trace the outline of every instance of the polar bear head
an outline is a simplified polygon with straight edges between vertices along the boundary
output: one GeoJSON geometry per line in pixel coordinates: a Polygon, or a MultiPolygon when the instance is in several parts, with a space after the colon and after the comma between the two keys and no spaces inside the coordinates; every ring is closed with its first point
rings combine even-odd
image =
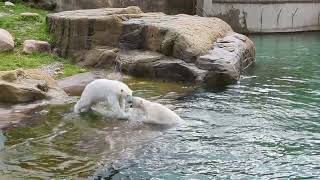
{"type": "Polygon", "coordinates": [[[131,106],[131,108],[135,108],[144,109],[145,100],[143,98],[137,97],[132,97],[131,106]]]}
{"type": "Polygon", "coordinates": [[[121,87],[120,95],[121,99],[123,99],[128,103],[130,103],[132,100],[132,92],[133,94],[132,90],[126,85],[124,83],[122,89],[121,87]]]}

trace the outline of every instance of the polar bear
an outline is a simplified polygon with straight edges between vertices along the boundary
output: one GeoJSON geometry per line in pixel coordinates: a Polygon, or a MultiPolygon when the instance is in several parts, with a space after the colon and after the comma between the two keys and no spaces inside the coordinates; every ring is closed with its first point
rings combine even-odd
{"type": "Polygon", "coordinates": [[[115,113],[119,115],[118,117],[121,117],[125,115],[125,112],[126,102],[131,102],[132,100],[132,90],[125,84],[119,81],[114,80],[102,79],[98,79],[88,84],[85,88],[82,94],[80,99],[76,104],[74,108],[74,112],[77,113],[85,112],[89,110],[93,105],[100,102],[104,102],[108,104],[112,109],[115,113]]]}
{"type": "Polygon", "coordinates": [[[132,97],[131,108],[140,109],[142,112],[144,116],[143,122],[153,124],[167,125],[171,125],[180,124],[184,122],[184,120],[180,118],[177,114],[168,108],[158,103],[155,103],[144,99],[139,97],[132,97]]]}

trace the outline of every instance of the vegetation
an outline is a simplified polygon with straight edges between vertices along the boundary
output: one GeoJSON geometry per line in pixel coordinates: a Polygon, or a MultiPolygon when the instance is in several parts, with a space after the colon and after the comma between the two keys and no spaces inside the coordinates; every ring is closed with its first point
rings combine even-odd
{"type": "Polygon", "coordinates": [[[74,65],[67,59],[62,58],[53,56],[48,54],[24,54],[22,51],[22,45],[24,40],[31,39],[47,41],[52,44],[52,39],[49,34],[46,26],[45,17],[49,12],[44,10],[28,7],[23,4],[17,4],[13,7],[4,7],[4,3],[0,1],[0,27],[8,31],[12,34],[15,39],[15,49],[10,52],[0,53],[0,71],[7,70],[12,70],[18,68],[34,68],[57,61],[63,62],[64,66],[64,76],[69,76],[81,72],[86,71],[74,65]],[[19,14],[26,12],[39,13],[39,18],[22,18],[19,14]],[[2,13],[5,16],[1,16],[2,13]]]}

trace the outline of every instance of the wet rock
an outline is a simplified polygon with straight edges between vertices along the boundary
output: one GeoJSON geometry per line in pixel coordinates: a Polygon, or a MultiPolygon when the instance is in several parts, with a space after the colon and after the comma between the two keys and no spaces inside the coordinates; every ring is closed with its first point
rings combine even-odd
{"type": "Polygon", "coordinates": [[[254,61],[255,53],[255,49],[254,45],[250,39],[245,36],[236,33],[232,33],[218,40],[214,44],[213,49],[208,52],[208,54],[199,57],[196,62],[197,67],[207,70],[209,72],[206,76],[204,80],[205,84],[212,87],[219,86],[223,86],[235,83],[239,80],[242,71],[252,64],[254,61]]]}
{"type": "Polygon", "coordinates": [[[49,76],[37,70],[23,70],[19,69],[14,71],[0,71],[0,103],[8,103],[12,104],[33,102],[34,101],[46,99],[53,99],[57,100],[66,98],[67,96],[62,89],[58,88],[57,83],[49,76]]]}
{"type": "Polygon", "coordinates": [[[86,85],[93,81],[97,79],[102,79],[107,77],[105,73],[103,72],[97,71],[93,71],[95,72],[91,72],[83,73],[79,74],[65,78],[59,81],[58,82],[59,87],[61,87],[68,95],[73,96],[80,96],[82,93],[86,85]]]}
{"type": "Polygon", "coordinates": [[[9,32],[5,30],[0,28],[0,52],[8,51],[13,49],[14,47],[14,41],[12,36],[9,32]]]}
{"type": "Polygon", "coordinates": [[[34,40],[25,40],[23,44],[23,52],[28,54],[35,53],[50,53],[51,51],[51,46],[48,42],[44,41],[34,40]]]}
{"type": "Polygon", "coordinates": [[[180,81],[192,83],[196,83],[201,82],[203,78],[207,71],[199,69],[195,65],[191,63],[187,63],[182,60],[169,57],[165,56],[162,54],[150,51],[142,51],[135,50],[131,51],[124,51],[119,53],[117,60],[121,71],[133,76],[160,79],[171,81],[180,81]]]}
{"type": "Polygon", "coordinates": [[[16,6],[15,5],[15,4],[9,1],[6,1],[4,5],[10,7],[16,6]]]}

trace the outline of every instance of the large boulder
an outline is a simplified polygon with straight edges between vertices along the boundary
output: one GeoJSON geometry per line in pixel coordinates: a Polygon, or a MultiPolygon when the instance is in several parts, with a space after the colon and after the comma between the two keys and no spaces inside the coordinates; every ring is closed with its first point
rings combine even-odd
{"type": "Polygon", "coordinates": [[[87,84],[97,79],[103,79],[107,77],[105,73],[100,71],[95,71],[93,72],[89,72],[77,74],[63,79],[59,81],[58,82],[59,87],[61,87],[68,95],[73,96],[80,96],[82,93],[87,84]]]}
{"type": "Polygon", "coordinates": [[[51,51],[51,46],[48,42],[44,41],[34,40],[25,40],[23,44],[23,52],[28,54],[35,53],[50,53],[51,51]]]}
{"type": "Polygon", "coordinates": [[[38,70],[23,70],[20,69],[12,71],[0,71],[0,103],[8,103],[12,104],[33,102],[34,101],[47,99],[48,100],[52,99],[57,100],[61,100],[66,98],[67,96],[63,90],[59,88],[55,80],[54,80],[48,75],[43,73],[38,70]]]}
{"type": "Polygon", "coordinates": [[[14,41],[12,36],[9,32],[5,30],[0,28],[0,52],[12,50],[14,47],[14,41]]]}
{"type": "Polygon", "coordinates": [[[120,38],[120,47],[126,49],[145,49],[162,53],[168,56],[172,56],[176,58],[181,59],[187,62],[194,62],[198,56],[205,53],[212,48],[213,43],[219,38],[224,37],[228,32],[232,31],[231,27],[223,21],[217,18],[208,18],[186,15],[177,15],[173,16],[163,15],[159,15],[155,16],[143,16],[139,18],[133,18],[123,23],[124,25],[123,32],[120,38]]]}
{"type": "Polygon", "coordinates": [[[197,67],[203,69],[208,70],[208,74],[206,76],[204,80],[206,85],[211,87],[218,86],[223,86],[236,83],[240,78],[241,72],[254,62],[255,50],[254,45],[250,39],[243,35],[235,33],[231,33],[231,34],[217,40],[214,44],[213,49],[206,54],[199,57],[196,62],[197,67]]]}
{"type": "Polygon", "coordinates": [[[129,8],[83,10],[63,12],[49,15],[47,19],[50,32],[54,35],[57,44],[61,49],[61,56],[72,57],[75,62],[83,66],[87,66],[98,67],[100,63],[102,68],[108,68],[111,66],[119,66],[121,71],[132,75],[169,80],[174,81],[181,81],[197,83],[203,83],[212,87],[219,86],[223,86],[234,83],[239,80],[241,72],[254,61],[255,53],[254,45],[250,39],[243,35],[235,33],[228,24],[218,18],[210,17],[204,17],[185,15],[176,15],[172,16],[161,13],[142,13],[140,9],[136,7],[127,7],[129,8]]]}

